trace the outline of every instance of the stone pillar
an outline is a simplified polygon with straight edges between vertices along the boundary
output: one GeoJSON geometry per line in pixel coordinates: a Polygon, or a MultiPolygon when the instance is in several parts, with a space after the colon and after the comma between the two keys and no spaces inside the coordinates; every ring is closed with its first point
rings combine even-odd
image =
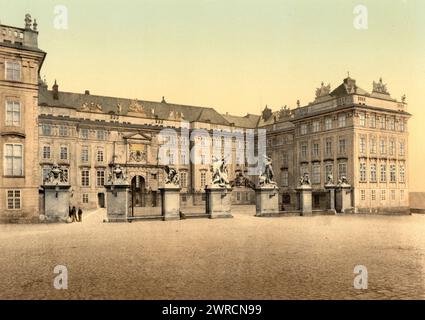
{"type": "Polygon", "coordinates": [[[279,214],[279,197],[278,188],[273,185],[267,185],[259,187],[255,188],[256,194],[256,216],[261,217],[267,216],[271,216],[279,214]]]}
{"type": "Polygon", "coordinates": [[[162,215],[164,221],[175,220],[180,220],[180,187],[176,186],[172,186],[166,185],[164,188],[160,188],[162,204],[162,215]]]}
{"type": "Polygon", "coordinates": [[[119,184],[105,184],[106,192],[106,198],[107,218],[108,222],[128,222],[129,194],[129,184],[124,182],[119,184]]]}
{"type": "Polygon", "coordinates": [[[46,183],[43,187],[44,187],[44,191],[45,211],[44,215],[47,222],[66,222],[69,217],[70,195],[70,185],[67,183],[62,183],[50,184],[46,183]]]}
{"type": "Polygon", "coordinates": [[[344,184],[340,184],[337,186],[336,195],[336,211],[339,213],[347,213],[348,210],[352,208],[351,203],[351,187],[349,184],[343,183],[344,184]]]}
{"type": "Polygon", "coordinates": [[[232,188],[228,187],[222,187],[212,185],[214,186],[208,186],[205,188],[206,194],[206,212],[211,219],[220,218],[232,218],[231,211],[231,207],[232,199],[231,201],[232,192],[232,188]]]}
{"type": "Polygon", "coordinates": [[[335,192],[336,186],[333,184],[326,184],[325,187],[325,189],[329,191],[329,203],[330,201],[329,210],[332,212],[336,214],[335,205],[335,192]]]}
{"type": "Polygon", "coordinates": [[[301,215],[304,216],[308,216],[312,215],[312,189],[310,185],[303,185],[296,189],[299,193],[300,197],[300,207],[301,215]]]}

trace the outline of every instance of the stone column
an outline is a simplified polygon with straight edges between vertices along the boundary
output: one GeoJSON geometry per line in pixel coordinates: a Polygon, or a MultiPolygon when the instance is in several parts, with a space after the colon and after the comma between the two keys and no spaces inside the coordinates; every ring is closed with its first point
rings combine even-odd
{"type": "Polygon", "coordinates": [[[280,210],[279,209],[279,197],[278,188],[274,185],[267,185],[259,187],[255,188],[256,194],[256,216],[260,217],[278,215],[280,210]]]}
{"type": "Polygon", "coordinates": [[[181,188],[178,186],[174,186],[166,185],[164,188],[160,188],[162,204],[162,215],[164,221],[175,220],[180,220],[180,192],[181,188]]]}
{"type": "Polygon", "coordinates": [[[105,184],[106,191],[106,198],[107,218],[108,222],[128,222],[129,194],[129,183],[122,182],[118,184],[113,183],[105,184]]]}
{"type": "Polygon", "coordinates": [[[206,195],[206,212],[211,219],[220,218],[232,218],[231,209],[231,202],[232,188],[228,187],[222,187],[213,185],[205,187],[206,195]]]}
{"type": "Polygon", "coordinates": [[[66,222],[69,217],[70,195],[70,185],[67,183],[62,183],[50,184],[46,183],[43,187],[44,187],[44,191],[45,211],[44,215],[47,222],[66,222]]]}
{"type": "Polygon", "coordinates": [[[300,207],[301,215],[304,216],[308,216],[312,215],[312,190],[311,186],[306,184],[307,185],[303,185],[296,189],[299,193],[300,197],[300,207]]]}
{"type": "Polygon", "coordinates": [[[351,203],[351,187],[349,184],[343,183],[342,184],[338,184],[336,194],[336,211],[339,213],[347,213],[348,210],[352,208],[351,203]]]}
{"type": "Polygon", "coordinates": [[[335,205],[335,192],[336,186],[333,184],[326,184],[325,187],[325,189],[329,191],[329,203],[330,201],[329,210],[332,212],[336,214],[335,205]]]}

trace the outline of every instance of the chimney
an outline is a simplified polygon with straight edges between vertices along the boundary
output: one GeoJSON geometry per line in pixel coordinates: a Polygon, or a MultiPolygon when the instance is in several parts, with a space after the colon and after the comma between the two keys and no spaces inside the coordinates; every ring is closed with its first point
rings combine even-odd
{"type": "Polygon", "coordinates": [[[59,98],[59,94],[57,81],[55,79],[55,82],[52,88],[53,95],[53,99],[56,100],[60,99],[59,98]]]}
{"type": "Polygon", "coordinates": [[[85,90],[85,95],[90,95],[90,91],[89,90],[85,90]]]}

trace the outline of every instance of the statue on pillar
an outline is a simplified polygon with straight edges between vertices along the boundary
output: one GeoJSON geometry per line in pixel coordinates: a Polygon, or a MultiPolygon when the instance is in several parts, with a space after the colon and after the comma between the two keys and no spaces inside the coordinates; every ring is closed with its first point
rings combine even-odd
{"type": "Polygon", "coordinates": [[[334,179],[332,174],[330,174],[327,176],[327,180],[326,185],[334,185],[334,179]]]}
{"type": "Polygon", "coordinates": [[[211,166],[212,176],[212,185],[223,187],[230,187],[230,183],[228,179],[228,172],[226,163],[224,158],[220,159],[216,158],[218,157],[213,157],[213,162],[211,166]]]}
{"type": "Polygon", "coordinates": [[[68,177],[64,174],[64,170],[57,164],[55,163],[50,170],[50,171],[47,176],[47,177],[44,181],[45,184],[57,184],[61,183],[63,184],[68,183],[68,177]]]}
{"type": "Polygon", "coordinates": [[[125,175],[123,170],[119,164],[115,164],[109,175],[108,180],[109,183],[113,184],[122,183],[126,183],[127,181],[127,176],[125,175]]]}
{"type": "Polygon", "coordinates": [[[168,166],[165,166],[164,171],[165,169],[166,175],[165,184],[167,185],[172,184],[176,186],[179,186],[180,181],[179,176],[179,174],[177,170],[168,166]]]}
{"type": "Polygon", "coordinates": [[[272,165],[272,161],[271,157],[265,156],[264,155],[265,161],[265,165],[264,172],[260,174],[259,179],[259,185],[262,186],[267,185],[271,185],[276,186],[276,182],[274,180],[273,182],[274,174],[274,173],[272,165]]]}
{"type": "Polygon", "coordinates": [[[311,186],[311,181],[308,174],[307,173],[303,173],[305,174],[300,178],[300,185],[303,186],[311,186]]]}

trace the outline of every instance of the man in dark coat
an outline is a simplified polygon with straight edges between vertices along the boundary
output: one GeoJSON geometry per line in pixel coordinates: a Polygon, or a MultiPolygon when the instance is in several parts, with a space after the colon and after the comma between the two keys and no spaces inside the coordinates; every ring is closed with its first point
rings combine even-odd
{"type": "Polygon", "coordinates": [[[81,208],[79,208],[78,211],[78,221],[81,222],[82,222],[82,216],[83,212],[81,208]]]}

